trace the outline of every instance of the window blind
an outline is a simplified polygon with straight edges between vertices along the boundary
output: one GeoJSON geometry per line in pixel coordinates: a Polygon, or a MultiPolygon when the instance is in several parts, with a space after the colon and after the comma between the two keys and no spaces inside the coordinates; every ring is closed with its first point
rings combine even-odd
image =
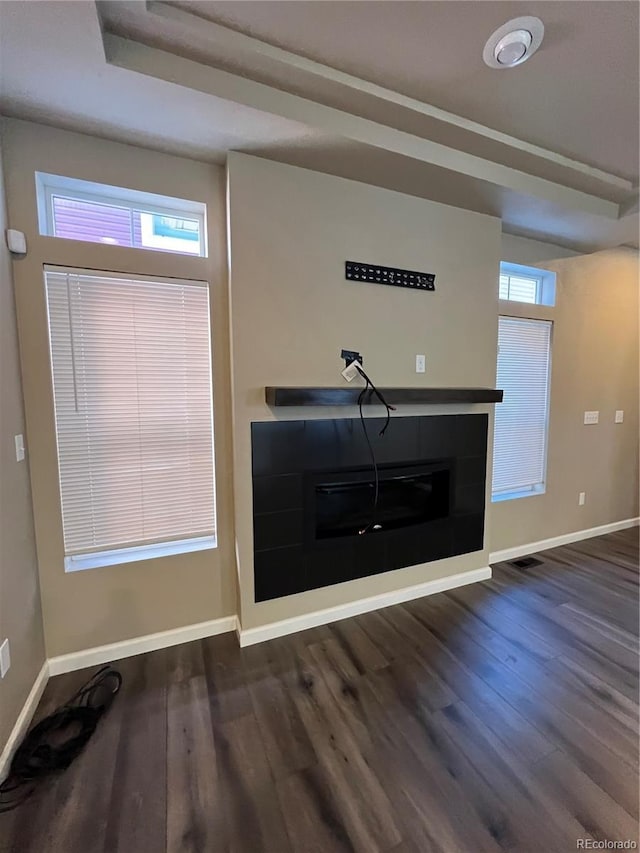
{"type": "Polygon", "coordinates": [[[540,302],[540,279],[528,276],[501,273],[499,279],[499,298],[503,300],[508,300],[521,302],[535,304],[540,302]]]}
{"type": "Polygon", "coordinates": [[[130,278],[114,274],[45,268],[45,280],[48,311],[65,553],[69,556],[215,535],[215,511],[209,301],[207,283],[162,279],[130,278]]]}
{"type": "Polygon", "coordinates": [[[546,321],[505,317],[499,317],[497,387],[504,390],[503,402],[496,407],[494,439],[493,478],[493,497],[511,496],[515,493],[533,493],[544,489],[546,462],[546,451],[549,399],[551,323],[546,321]]]}

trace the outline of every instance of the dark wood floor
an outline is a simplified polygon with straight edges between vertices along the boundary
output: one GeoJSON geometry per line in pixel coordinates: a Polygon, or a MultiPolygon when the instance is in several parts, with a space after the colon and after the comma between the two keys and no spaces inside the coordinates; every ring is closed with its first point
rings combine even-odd
{"type": "MultiPolygon", "coordinates": [[[[83,754],[70,769],[27,805],[0,820],[0,849],[14,853],[162,853],[168,852],[324,853],[532,851],[546,853],[577,850],[577,838],[638,841],[638,530],[629,530],[545,552],[543,565],[520,572],[503,563],[495,567],[493,580],[241,650],[231,634],[119,662],[125,680],[122,693],[83,754]]],[[[87,677],[87,671],[51,679],[38,713],[41,717],[64,699],[87,677]]]]}

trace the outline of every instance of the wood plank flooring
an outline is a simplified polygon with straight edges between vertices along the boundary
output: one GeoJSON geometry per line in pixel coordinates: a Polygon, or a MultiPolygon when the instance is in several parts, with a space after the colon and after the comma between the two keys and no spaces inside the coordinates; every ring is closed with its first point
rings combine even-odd
{"type": "MultiPolygon", "coordinates": [[[[0,817],[0,849],[5,853],[442,853],[561,853],[577,849],[577,840],[638,841],[638,530],[633,529],[544,552],[542,565],[522,571],[499,563],[491,581],[389,608],[242,650],[230,634],[117,662],[125,680],[121,694],[79,760],[18,811],[0,817]]],[[[38,719],[63,702],[90,673],[85,671],[51,679],[38,710],[38,719]]]]}

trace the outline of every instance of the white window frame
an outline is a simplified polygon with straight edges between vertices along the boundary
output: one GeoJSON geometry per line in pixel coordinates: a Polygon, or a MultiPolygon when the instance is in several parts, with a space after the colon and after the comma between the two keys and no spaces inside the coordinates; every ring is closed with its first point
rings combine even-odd
{"type": "MultiPolygon", "coordinates": [[[[185,553],[216,549],[218,545],[217,532],[207,536],[191,537],[152,543],[79,553],[64,556],[64,567],[65,573],[104,567],[185,553]]],[[[213,369],[211,366],[210,375],[211,421],[212,439],[212,473],[216,532],[218,519],[214,408],[213,369]]],[[[43,286],[46,292],[46,273],[78,274],[79,268],[46,264],[43,267],[43,286]]],[[[108,271],[102,271],[110,277],[127,281],[131,279],[154,281],[159,277],[108,271]]],[[[53,382],[53,353],[51,339],[50,321],[47,308],[48,350],[49,366],[52,398],[55,397],[53,382]]],[[[54,424],[56,444],[56,474],[61,507],[62,505],[62,486],[58,467],[59,453],[57,424],[54,424]]],[[[208,287],[208,283],[171,277],[173,282],[187,284],[199,284],[208,287]]],[[[210,336],[209,347],[209,361],[211,364],[213,342],[210,336]]],[[[85,273],[91,274],[96,271],[80,270],[85,273]]],[[[60,524],[62,530],[63,518],[60,514],[60,524]]]]}
{"type": "MultiPolygon", "coordinates": [[[[206,205],[202,203],[124,188],[55,175],[36,172],[36,185],[39,233],[43,236],[56,237],[53,200],[55,196],[73,200],[92,202],[106,206],[128,209],[129,211],[169,217],[194,219],[198,221],[200,241],[200,253],[172,252],[187,257],[208,257],[206,218],[206,205]]],[[[165,248],[150,247],[127,247],[142,251],[167,251],[165,248]]]]}
{"type": "Polygon", "coordinates": [[[204,550],[211,550],[217,548],[217,535],[198,537],[154,544],[100,551],[93,551],[89,553],[64,556],[64,567],[66,573],[127,563],[204,550]]]}
{"type": "MultiPolygon", "coordinates": [[[[547,485],[548,463],[549,428],[551,401],[551,385],[553,350],[554,325],[553,321],[534,317],[523,318],[516,316],[501,313],[499,318],[526,320],[533,322],[545,323],[550,326],[549,337],[549,349],[546,396],[546,407],[544,427],[543,472],[543,482],[515,489],[506,489],[494,492],[492,484],[491,502],[493,503],[545,494],[547,485]]],[[[492,447],[492,454],[496,453],[492,447]]]]}
{"type": "MultiPolygon", "coordinates": [[[[556,275],[553,271],[502,261],[500,265],[499,275],[529,278],[536,280],[536,299],[534,303],[523,302],[519,300],[504,299],[500,298],[500,303],[506,305],[513,303],[520,305],[538,305],[554,307],[556,299],[556,275]]],[[[507,309],[500,312],[505,315],[507,309]]]]}

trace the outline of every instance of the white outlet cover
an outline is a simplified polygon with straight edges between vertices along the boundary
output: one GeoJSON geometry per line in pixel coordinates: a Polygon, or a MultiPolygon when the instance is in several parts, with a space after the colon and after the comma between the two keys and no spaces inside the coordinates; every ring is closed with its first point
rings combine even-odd
{"type": "Polygon", "coordinates": [[[615,423],[623,423],[624,419],[624,411],[622,410],[616,410],[615,415],[615,423]]]}
{"type": "Polygon", "coordinates": [[[349,382],[350,382],[355,378],[362,375],[358,369],[357,364],[358,364],[357,360],[356,360],[349,363],[341,372],[342,376],[349,382]]]}
{"type": "Polygon", "coordinates": [[[598,424],[599,420],[599,411],[584,411],[584,424],[598,424]]]}
{"type": "Polygon", "coordinates": [[[9,641],[6,638],[0,647],[0,677],[4,678],[8,671],[11,665],[9,641]]]}
{"type": "Polygon", "coordinates": [[[416,365],[415,367],[416,373],[425,373],[426,367],[426,359],[424,354],[416,354],[416,365]]]}
{"type": "Polygon", "coordinates": [[[580,506],[584,505],[586,501],[586,493],[584,492],[580,492],[579,494],[579,498],[578,503],[580,506]]]}

